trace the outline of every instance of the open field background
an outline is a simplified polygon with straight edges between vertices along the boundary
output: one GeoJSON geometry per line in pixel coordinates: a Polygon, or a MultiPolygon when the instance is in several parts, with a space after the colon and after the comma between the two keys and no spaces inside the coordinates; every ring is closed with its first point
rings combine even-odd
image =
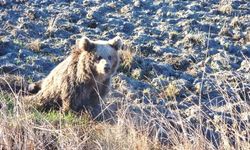
{"type": "MultiPolygon", "coordinates": [[[[106,102],[102,107],[105,121],[94,121],[88,114],[76,115],[57,112],[41,113],[32,108],[28,111],[19,99],[19,94],[14,89],[8,93],[0,91],[0,149],[139,149],[250,149],[250,0],[171,0],[167,1],[139,0],[125,0],[121,1],[103,0],[87,1],[83,0],[0,0],[0,74],[23,76],[27,82],[36,81],[44,77],[60,62],[69,54],[70,50],[76,39],[84,35],[94,39],[102,39],[107,40],[119,35],[124,39],[125,43],[124,49],[121,53],[121,64],[118,71],[112,82],[113,89],[108,96],[106,102]]],[[[12,78],[13,82],[18,87],[22,81],[12,78]]],[[[0,78],[0,83],[6,82],[0,78]]]]}

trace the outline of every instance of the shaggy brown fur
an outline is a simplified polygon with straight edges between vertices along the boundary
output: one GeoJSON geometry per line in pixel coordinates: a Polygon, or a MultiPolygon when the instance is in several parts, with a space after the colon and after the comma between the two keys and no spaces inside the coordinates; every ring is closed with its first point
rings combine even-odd
{"type": "Polygon", "coordinates": [[[25,99],[30,101],[32,105],[34,105],[43,110],[48,110],[54,107],[59,108],[61,107],[63,111],[67,111],[70,109],[77,112],[85,108],[90,108],[95,106],[99,104],[101,99],[105,97],[109,90],[111,77],[116,71],[119,63],[119,59],[117,50],[121,48],[121,40],[118,38],[108,41],[92,41],[86,38],[82,38],[76,45],[69,56],[55,68],[51,72],[46,78],[30,86],[31,89],[38,90],[38,93],[32,96],[26,97],[25,99]],[[109,71],[105,74],[101,74],[96,67],[97,61],[97,56],[107,55],[104,53],[110,53],[110,57],[112,57],[111,65],[109,71]]]}

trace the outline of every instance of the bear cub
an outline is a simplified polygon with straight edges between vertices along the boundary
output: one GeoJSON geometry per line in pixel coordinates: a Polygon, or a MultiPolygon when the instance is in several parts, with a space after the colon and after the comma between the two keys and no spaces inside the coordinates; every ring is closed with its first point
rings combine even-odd
{"type": "Polygon", "coordinates": [[[30,104],[35,105],[39,109],[47,111],[53,108],[59,109],[60,107],[64,111],[72,110],[76,112],[80,111],[80,110],[92,108],[98,105],[108,92],[110,88],[110,82],[112,77],[116,72],[119,65],[119,60],[118,51],[122,46],[122,41],[118,36],[112,39],[107,41],[93,41],[86,37],[81,37],[83,38],[77,40],[75,45],[72,50],[70,55],[63,61],[54,68],[47,77],[42,80],[35,83],[29,85],[29,90],[33,90],[36,94],[30,96],[26,96],[30,104]]]}

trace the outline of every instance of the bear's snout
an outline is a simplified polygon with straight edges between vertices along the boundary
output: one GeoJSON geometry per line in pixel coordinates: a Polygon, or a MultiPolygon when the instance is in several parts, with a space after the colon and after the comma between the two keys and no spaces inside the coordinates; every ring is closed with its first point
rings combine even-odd
{"type": "Polygon", "coordinates": [[[111,69],[110,65],[109,64],[105,64],[104,69],[107,74],[111,69]]]}

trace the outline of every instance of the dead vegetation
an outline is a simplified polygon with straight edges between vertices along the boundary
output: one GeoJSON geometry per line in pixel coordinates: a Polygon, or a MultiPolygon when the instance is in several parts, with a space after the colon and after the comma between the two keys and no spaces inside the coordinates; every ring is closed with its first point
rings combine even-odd
{"type": "Polygon", "coordinates": [[[39,39],[37,39],[33,41],[28,44],[28,48],[29,48],[35,52],[40,52],[41,50],[42,43],[41,42],[39,39]]]}
{"type": "Polygon", "coordinates": [[[230,15],[232,13],[233,9],[232,4],[232,0],[221,0],[218,6],[218,10],[222,13],[225,14],[229,14],[230,15]]]}
{"type": "Polygon", "coordinates": [[[185,47],[192,47],[197,45],[201,45],[205,46],[206,42],[206,37],[204,33],[200,32],[191,32],[187,34],[186,34],[184,38],[176,43],[176,45],[181,45],[185,47]]]}
{"type": "Polygon", "coordinates": [[[122,67],[122,69],[129,70],[131,69],[133,62],[135,54],[132,52],[133,46],[132,48],[132,44],[127,41],[124,41],[124,45],[122,49],[124,50],[120,51],[119,56],[120,54],[121,64],[120,66],[122,67]]]}
{"type": "MultiPolygon", "coordinates": [[[[250,141],[249,137],[250,133],[250,125],[247,119],[250,108],[241,97],[249,96],[249,91],[241,93],[235,88],[241,84],[242,80],[237,80],[230,82],[219,74],[216,74],[218,92],[222,93],[227,102],[224,107],[210,107],[215,112],[223,108],[225,113],[229,113],[231,117],[230,121],[222,116],[221,117],[214,114],[215,118],[211,118],[211,114],[207,114],[202,108],[203,106],[190,107],[190,115],[186,117],[182,111],[173,107],[162,108],[166,110],[169,117],[165,117],[159,110],[159,106],[152,105],[134,104],[128,101],[124,100],[116,113],[116,121],[112,124],[104,121],[100,122],[94,121],[89,115],[85,113],[78,115],[71,113],[64,114],[59,111],[53,111],[45,113],[37,111],[36,109],[26,109],[18,97],[14,97],[8,94],[0,93],[1,108],[0,113],[1,120],[0,121],[0,148],[3,149],[101,149],[114,150],[118,149],[125,150],[178,149],[250,149],[250,141]],[[218,86],[222,83],[227,84],[232,89],[235,96],[231,97],[226,90],[218,86]],[[235,109],[240,104],[240,112],[235,109]],[[187,121],[192,117],[194,122],[187,121]]],[[[170,98],[174,104],[176,101],[175,97],[178,91],[174,85],[170,84],[164,91],[166,97],[170,98]]],[[[107,105],[104,109],[108,108],[107,105]]]]}

